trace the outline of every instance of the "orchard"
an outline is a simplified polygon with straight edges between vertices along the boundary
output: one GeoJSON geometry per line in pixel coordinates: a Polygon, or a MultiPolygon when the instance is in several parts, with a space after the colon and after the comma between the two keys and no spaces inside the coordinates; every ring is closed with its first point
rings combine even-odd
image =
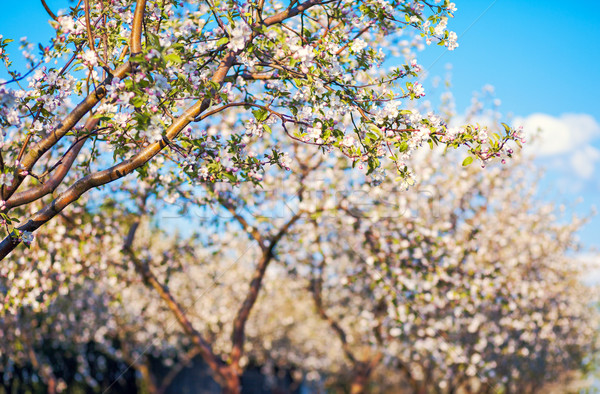
{"type": "Polygon", "coordinates": [[[255,1],[85,0],[67,3],[60,13],[42,1],[55,35],[39,45],[0,36],[0,56],[8,78],[0,82],[0,212],[4,239],[0,244],[0,373],[5,392],[127,392],[172,393],[184,371],[200,363],[210,373],[192,389],[229,393],[252,392],[247,377],[250,370],[259,370],[269,391],[453,393],[458,392],[544,392],[550,384],[568,384],[593,368],[598,324],[596,289],[579,282],[585,268],[572,256],[580,247],[575,234],[587,219],[559,214],[558,208],[538,199],[532,158],[521,153],[522,130],[494,120],[485,125],[475,110],[460,125],[449,102],[434,112],[419,99],[425,96],[417,50],[457,49],[457,34],[448,29],[457,7],[449,1],[324,0],[255,1]],[[13,59],[17,47],[23,60],[13,59]]]}

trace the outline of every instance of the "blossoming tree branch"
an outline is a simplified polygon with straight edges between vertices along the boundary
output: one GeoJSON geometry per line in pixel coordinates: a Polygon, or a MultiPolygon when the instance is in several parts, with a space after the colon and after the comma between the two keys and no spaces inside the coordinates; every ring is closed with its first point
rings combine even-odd
{"type": "Polygon", "coordinates": [[[33,233],[90,190],[133,175],[160,191],[170,185],[147,173],[148,162],[164,158],[160,173],[191,182],[259,182],[266,166],[289,167],[289,157],[277,142],[286,139],[319,146],[323,154],[342,154],[375,179],[383,177],[382,162],[393,161],[400,184],[413,185],[415,175],[406,160],[422,146],[443,144],[452,148],[463,147],[469,154],[463,163],[512,155],[508,142],[521,138],[511,127],[490,131],[476,124],[452,128],[433,113],[422,114],[409,104],[425,94],[417,78],[421,69],[415,59],[408,58],[388,72],[383,67],[406,36],[422,36],[427,43],[438,43],[451,50],[457,47],[456,34],[445,28],[456,7],[447,1],[316,0],[283,2],[257,1],[96,1],[84,0],[64,13],[56,13],[44,4],[57,35],[37,49],[23,39],[20,44],[28,64],[28,70],[15,70],[8,50],[17,44],[6,38],[0,39],[0,56],[11,78],[0,85],[0,122],[2,130],[0,206],[5,237],[0,246],[0,258],[4,258],[21,243],[32,244],[33,233]],[[205,132],[217,114],[226,114],[235,108],[242,131],[224,129],[211,136],[205,132]],[[274,133],[276,143],[260,153],[247,150],[248,139],[259,138],[265,133],[274,133]]]}

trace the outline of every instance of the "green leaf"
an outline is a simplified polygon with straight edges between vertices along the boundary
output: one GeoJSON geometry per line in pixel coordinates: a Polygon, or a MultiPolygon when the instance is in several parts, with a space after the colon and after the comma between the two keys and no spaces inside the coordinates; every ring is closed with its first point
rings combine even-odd
{"type": "Polygon", "coordinates": [[[179,55],[175,53],[171,53],[171,54],[165,56],[165,60],[170,61],[173,63],[177,64],[181,64],[183,61],[179,55]]]}
{"type": "Polygon", "coordinates": [[[229,43],[229,38],[227,37],[222,37],[222,38],[218,40],[216,44],[217,46],[218,47],[223,45],[227,43],[228,41],[229,43]]]}
{"type": "Polygon", "coordinates": [[[237,177],[235,175],[226,172],[226,173],[223,174],[225,178],[226,178],[231,182],[237,182],[237,177]]]}
{"type": "Polygon", "coordinates": [[[143,54],[139,54],[134,56],[133,56],[129,58],[130,61],[136,63],[144,62],[145,60],[144,56],[143,54]]]}
{"type": "Polygon", "coordinates": [[[158,35],[148,31],[145,32],[146,35],[153,47],[158,48],[160,48],[160,41],[158,35]]]}
{"type": "Polygon", "coordinates": [[[0,218],[1,216],[3,220],[5,220],[8,225],[12,224],[12,222],[10,218],[5,214],[4,213],[0,213],[0,218]]]}
{"type": "Polygon", "coordinates": [[[367,134],[367,138],[374,141],[378,140],[378,136],[374,133],[372,132],[368,132],[367,134]]]}
{"type": "Polygon", "coordinates": [[[473,157],[469,156],[467,157],[463,160],[462,164],[463,168],[465,166],[467,166],[473,162],[473,157]]]}
{"type": "Polygon", "coordinates": [[[377,126],[373,124],[369,124],[368,127],[369,130],[379,136],[383,135],[382,134],[381,129],[377,126]]]}
{"type": "Polygon", "coordinates": [[[144,105],[146,101],[140,97],[139,96],[135,96],[131,99],[130,103],[136,107],[136,108],[140,108],[144,105]]]}
{"type": "Polygon", "coordinates": [[[97,113],[93,115],[92,118],[97,119],[101,119],[99,120],[104,121],[111,120],[113,116],[111,115],[113,114],[108,114],[108,117],[107,114],[97,113]]]}
{"type": "Polygon", "coordinates": [[[252,111],[252,112],[258,122],[261,122],[267,119],[268,115],[268,111],[264,109],[263,108],[252,111]]]}

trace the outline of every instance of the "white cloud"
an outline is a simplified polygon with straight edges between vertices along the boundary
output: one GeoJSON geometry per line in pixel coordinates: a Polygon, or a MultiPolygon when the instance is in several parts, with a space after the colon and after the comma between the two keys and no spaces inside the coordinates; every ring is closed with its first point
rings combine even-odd
{"type": "Polygon", "coordinates": [[[515,128],[522,125],[528,142],[523,149],[541,159],[552,160],[547,164],[563,173],[568,175],[570,183],[574,181],[572,176],[588,182],[595,174],[595,168],[600,159],[600,151],[590,144],[600,137],[600,124],[589,114],[564,114],[558,117],[540,113],[536,113],[523,118],[516,118],[512,124],[515,128]]]}
{"type": "Polygon", "coordinates": [[[572,167],[576,174],[585,179],[590,179],[594,174],[595,164],[600,158],[600,151],[597,149],[589,145],[587,145],[572,154],[570,161],[572,167]]]}
{"type": "Polygon", "coordinates": [[[538,157],[551,156],[573,152],[584,148],[591,141],[600,135],[600,125],[592,116],[585,114],[564,114],[558,117],[551,116],[546,114],[536,113],[523,118],[517,118],[512,124],[516,126],[522,125],[527,138],[532,143],[526,144],[527,149],[535,153],[538,157]]]}
{"type": "Polygon", "coordinates": [[[582,271],[582,275],[581,279],[584,284],[592,286],[600,285],[600,254],[594,253],[581,253],[575,256],[575,264],[578,264],[582,271]]]}

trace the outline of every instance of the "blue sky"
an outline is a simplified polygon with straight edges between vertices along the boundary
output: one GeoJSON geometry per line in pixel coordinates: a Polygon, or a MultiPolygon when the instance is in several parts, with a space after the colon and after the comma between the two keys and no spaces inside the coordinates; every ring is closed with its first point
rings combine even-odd
{"type": "MultiPolygon", "coordinates": [[[[548,170],[542,183],[543,197],[570,206],[579,198],[584,199],[575,210],[580,213],[589,212],[592,205],[600,203],[600,24],[596,21],[600,12],[600,2],[590,0],[567,2],[554,0],[534,1],[510,0],[454,0],[458,8],[454,19],[449,22],[449,28],[458,33],[460,47],[450,53],[441,47],[433,45],[419,55],[419,62],[433,75],[445,76],[447,63],[452,64],[452,89],[459,113],[468,107],[473,93],[487,84],[495,86],[495,96],[503,101],[500,109],[512,125],[523,124],[532,130],[541,127],[547,130],[540,145],[536,149],[542,154],[538,162],[548,170]]],[[[47,23],[48,18],[40,3],[36,1],[25,3],[5,1],[0,16],[0,34],[17,39],[26,35],[31,42],[46,42],[51,31],[47,23]]],[[[580,234],[584,243],[600,249],[600,220],[597,216],[580,234]]],[[[49,0],[48,4],[54,10],[67,7],[70,3],[65,0],[49,0]]]]}
{"type": "MultiPolygon", "coordinates": [[[[419,54],[419,61],[432,76],[445,74],[448,62],[452,65],[452,91],[456,100],[458,113],[469,107],[472,94],[488,83],[495,87],[495,96],[503,101],[500,110],[513,126],[521,124],[533,132],[539,127],[543,130],[541,143],[529,149],[539,151],[538,163],[547,170],[540,187],[542,197],[572,207],[577,200],[582,200],[574,210],[580,214],[589,213],[593,205],[600,207],[600,26],[596,18],[600,13],[600,1],[582,1],[568,2],[552,0],[539,1],[495,0],[455,0],[458,9],[453,20],[449,21],[449,28],[457,32],[460,46],[452,52],[431,47],[419,54]]],[[[584,244],[600,249],[600,218],[594,217],[580,234],[584,244]]]]}
{"type": "Polygon", "coordinates": [[[487,83],[495,85],[497,96],[502,99],[504,111],[522,115],[539,112],[557,115],[564,113],[588,113],[600,119],[600,104],[599,100],[600,80],[598,73],[600,69],[600,25],[596,19],[600,12],[600,2],[592,1],[565,2],[552,0],[536,1],[498,0],[494,1],[474,0],[462,1],[456,0],[458,9],[453,20],[449,20],[449,27],[458,33],[460,47],[454,51],[432,50],[424,51],[420,56],[420,62],[434,75],[444,75],[444,64],[453,63],[453,91],[458,101],[459,107],[468,105],[471,93],[487,83]]]}

